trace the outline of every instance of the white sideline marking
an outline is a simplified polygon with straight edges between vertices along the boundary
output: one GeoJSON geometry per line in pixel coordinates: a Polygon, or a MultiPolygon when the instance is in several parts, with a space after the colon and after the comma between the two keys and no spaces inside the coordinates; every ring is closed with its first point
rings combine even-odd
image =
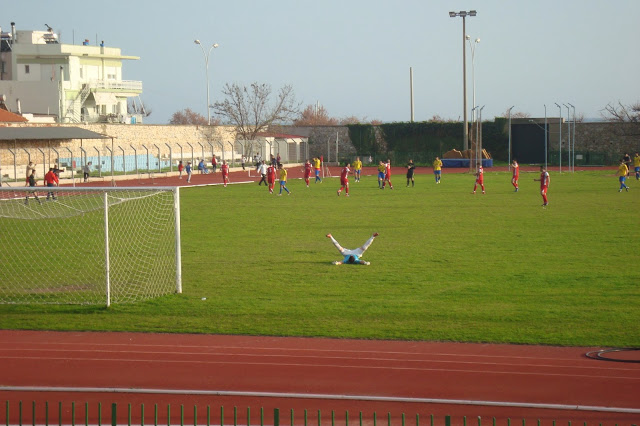
{"type": "Polygon", "coordinates": [[[580,411],[590,411],[624,413],[640,414],[640,409],[630,408],[576,405],[518,402],[512,402],[426,398],[392,397],[356,395],[311,394],[291,393],[261,392],[229,391],[202,390],[131,388],[124,388],[74,387],[49,387],[27,386],[0,386],[0,391],[37,392],[112,393],[155,394],[172,394],[218,396],[263,397],[274,398],[309,399],[340,400],[371,401],[410,403],[424,403],[484,406],[528,408],[580,411]]]}

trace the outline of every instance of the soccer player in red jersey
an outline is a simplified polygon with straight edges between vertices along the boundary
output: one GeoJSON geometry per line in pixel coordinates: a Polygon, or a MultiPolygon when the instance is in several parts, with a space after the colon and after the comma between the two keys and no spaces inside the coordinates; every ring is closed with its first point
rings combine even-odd
{"type": "Polygon", "coordinates": [[[389,184],[390,189],[394,189],[390,180],[391,172],[390,160],[389,158],[385,164],[385,173],[384,180],[382,185],[382,189],[384,189],[387,181],[389,184]]]}
{"type": "MultiPolygon", "coordinates": [[[[59,180],[58,176],[54,173],[54,168],[49,168],[49,172],[45,175],[44,179],[47,187],[51,187],[58,186],[59,184],[59,180]]],[[[46,200],[49,200],[51,198],[56,201],[56,196],[54,192],[48,192],[47,195],[46,200]]]]}
{"type": "Polygon", "coordinates": [[[348,198],[349,194],[349,188],[348,175],[350,172],[350,163],[347,163],[345,167],[342,169],[340,179],[341,188],[337,191],[337,195],[339,196],[342,190],[346,188],[346,195],[348,198]]]}
{"type": "Polygon", "coordinates": [[[309,187],[310,173],[311,175],[312,168],[313,168],[309,160],[306,160],[305,164],[304,165],[304,180],[306,184],[307,187],[309,187]]]}
{"type": "Polygon", "coordinates": [[[221,169],[224,187],[226,187],[229,182],[229,167],[226,161],[227,160],[224,160],[221,166],[221,169]]]}
{"type": "Polygon", "coordinates": [[[483,168],[480,162],[477,165],[476,180],[473,191],[473,195],[474,193],[475,195],[478,184],[481,186],[482,192],[484,195],[485,193],[485,189],[483,181],[483,168]]]}
{"type": "Polygon", "coordinates": [[[534,179],[534,181],[540,181],[540,192],[543,199],[543,203],[542,207],[546,207],[548,205],[547,192],[549,184],[550,178],[549,174],[546,169],[542,164],[540,167],[541,174],[539,179],[534,179]]]}
{"type": "Polygon", "coordinates": [[[518,184],[519,176],[519,165],[516,160],[515,158],[512,163],[512,181],[511,179],[512,184],[515,188],[515,192],[518,192],[519,188],[518,184]]]}
{"type": "Polygon", "coordinates": [[[272,165],[270,165],[267,169],[267,180],[269,191],[269,193],[273,193],[275,183],[276,173],[276,168],[272,165]]]}

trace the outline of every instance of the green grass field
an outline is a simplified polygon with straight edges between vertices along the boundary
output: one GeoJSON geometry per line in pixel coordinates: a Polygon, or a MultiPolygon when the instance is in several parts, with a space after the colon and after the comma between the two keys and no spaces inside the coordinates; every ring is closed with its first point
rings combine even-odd
{"type": "Polygon", "coordinates": [[[351,198],[337,197],[338,180],[334,178],[306,189],[301,179],[289,182],[292,196],[271,196],[258,184],[189,188],[181,189],[183,293],[134,304],[115,305],[111,307],[0,305],[0,328],[68,330],[111,330],[353,338],[428,340],[603,346],[640,346],[639,230],[640,188],[632,178],[630,192],[618,193],[617,178],[610,172],[552,173],[548,208],[543,210],[535,173],[521,173],[521,191],[514,194],[508,173],[485,172],[486,194],[471,195],[474,178],[467,174],[447,174],[445,169],[441,185],[435,185],[431,175],[417,175],[415,188],[406,188],[404,176],[394,176],[395,190],[379,190],[374,177],[364,177],[360,183],[351,183],[351,198]],[[371,266],[331,265],[341,257],[325,235],[330,231],[345,248],[359,247],[374,231],[381,233],[364,256],[371,266]]]}

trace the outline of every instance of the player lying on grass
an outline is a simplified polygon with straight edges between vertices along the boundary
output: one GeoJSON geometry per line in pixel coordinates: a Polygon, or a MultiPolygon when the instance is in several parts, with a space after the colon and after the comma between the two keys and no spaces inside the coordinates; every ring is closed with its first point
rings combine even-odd
{"type": "Polygon", "coordinates": [[[341,261],[337,261],[331,262],[335,265],[348,264],[357,264],[370,265],[370,262],[365,261],[360,258],[379,234],[375,232],[361,247],[352,250],[343,248],[332,236],[331,234],[326,234],[327,238],[330,238],[334,245],[338,250],[345,258],[341,261]]]}

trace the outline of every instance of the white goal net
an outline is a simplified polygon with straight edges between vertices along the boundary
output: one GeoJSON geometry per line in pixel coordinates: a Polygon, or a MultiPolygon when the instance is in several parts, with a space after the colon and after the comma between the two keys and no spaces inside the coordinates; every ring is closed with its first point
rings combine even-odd
{"type": "Polygon", "coordinates": [[[179,189],[173,187],[131,188],[70,188],[56,187],[12,188],[0,187],[0,304],[96,304],[129,303],[181,291],[179,189]]]}

